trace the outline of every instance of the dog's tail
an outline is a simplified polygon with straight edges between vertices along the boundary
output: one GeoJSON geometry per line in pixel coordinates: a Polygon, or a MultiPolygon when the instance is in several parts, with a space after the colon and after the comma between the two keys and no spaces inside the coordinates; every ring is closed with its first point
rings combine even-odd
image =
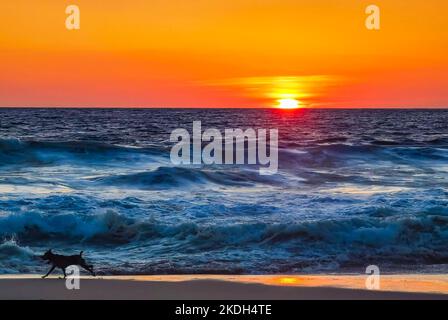
{"type": "Polygon", "coordinates": [[[80,251],[80,252],[79,256],[82,257],[83,251],[80,251]]]}

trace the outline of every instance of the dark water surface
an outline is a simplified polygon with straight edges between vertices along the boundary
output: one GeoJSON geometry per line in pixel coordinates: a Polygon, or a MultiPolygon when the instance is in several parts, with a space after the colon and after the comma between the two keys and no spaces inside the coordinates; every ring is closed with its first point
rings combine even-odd
{"type": "Polygon", "coordinates": [[[47,268],[35,256],[48,248],[69,253],[81,250],[103,273],[226,273],[363,272],[369,263],[391,272],[446,272],[448,264],[448,110],[298,110],[164,109],[0,109],[0,260],[0,273],[41,272],[47,268]],[[245,165],[174,167],[170,161],[170,132],[176,128],[191,129],[194,120],[202,120],[202,128],[277,128],[279,132],[279,170],[277,175],[260,176],[257,167],[245,165]]]}

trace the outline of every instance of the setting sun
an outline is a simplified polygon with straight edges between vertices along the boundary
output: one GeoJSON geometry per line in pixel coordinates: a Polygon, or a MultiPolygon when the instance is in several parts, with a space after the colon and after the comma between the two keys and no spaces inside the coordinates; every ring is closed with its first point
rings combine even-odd
{"type": "Polygon", "coordinates": [[[281,99],[279,100],[278,101],[278,105],[277,107],[281,109],[294,109],[299,108],[299,101],[295,99],[281,99]]]}

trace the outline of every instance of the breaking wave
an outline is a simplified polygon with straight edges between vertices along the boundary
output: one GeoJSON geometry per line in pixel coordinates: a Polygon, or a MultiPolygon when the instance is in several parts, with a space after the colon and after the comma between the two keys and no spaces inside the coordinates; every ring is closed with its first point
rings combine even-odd
{"type": "MultiPolygon", "coordinates": [[[[234,252],[258,252],[252,257],[254,261],[239,271],[250,274],[254,264],[259,263],[258,259],[271,260],[277,253],[287,252],[285,259],[277,259],[282,272],[295,271],[290,263],[297,260],[304,262],[315,271],[322,267],[323,261],[329,261],[342,267],[362,266],[368,261],[379,263],[412,264],[448,264],[448,254],[445,249],[448,242],[448,209],[424,212],[418,215],[397,214],[374,211],[369,215],[326,220],[280,223],[265,223],[261,222],[222,224],[201,224],[193,222],[186,222],[174,224],[149,219],[145,220],[126,217],[111,211],[102,214],[86,216],[76,215],[66,215],[46,216],[38,214],[18,214],[0,217],[0,236],[20,239],[21,243],[58,243],[63,247],[77,245],[109,248],[114,246],[116,251],[127,251],[129,246],[135,246],[158,243],[153,248],[149,247],[145,255],[152,257],[170,253],[178,257],[180,261],[188,257],[193,265],[201,265],[200,256],[206,252],[225,257],[234,252]],[[269,251],[269,256],[259,253],[269,251]],[[194,256],[198,254],[198,261],[194,261],[194,256]]],[[[26,260],[25,265],[36,265],[34,253],[26,247],[19,247],[15,240],[4,241],[0,246],[0,253],[3,269],[11,268],[11,264],[26,260]]],[[[273,272],[272,268],[257,267],[258,272],[273,272]]],[[[119,272],[119,267],[108,270],[112,272],[119,272]]],[[[212,268],[207,272],[215,272],[212,268]]]]}

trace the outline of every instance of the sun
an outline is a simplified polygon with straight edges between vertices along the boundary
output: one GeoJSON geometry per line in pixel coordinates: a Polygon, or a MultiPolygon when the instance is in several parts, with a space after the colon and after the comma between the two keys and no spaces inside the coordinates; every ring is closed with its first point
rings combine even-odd
{"type": "Polygon", "coordinates": [[[296,109],[300,107],[299,101],[295,99],[289,98],[287,99],[281,99],[277,100],[278,102],[278,103],[277,107],[280,109],[296,109]]]}

